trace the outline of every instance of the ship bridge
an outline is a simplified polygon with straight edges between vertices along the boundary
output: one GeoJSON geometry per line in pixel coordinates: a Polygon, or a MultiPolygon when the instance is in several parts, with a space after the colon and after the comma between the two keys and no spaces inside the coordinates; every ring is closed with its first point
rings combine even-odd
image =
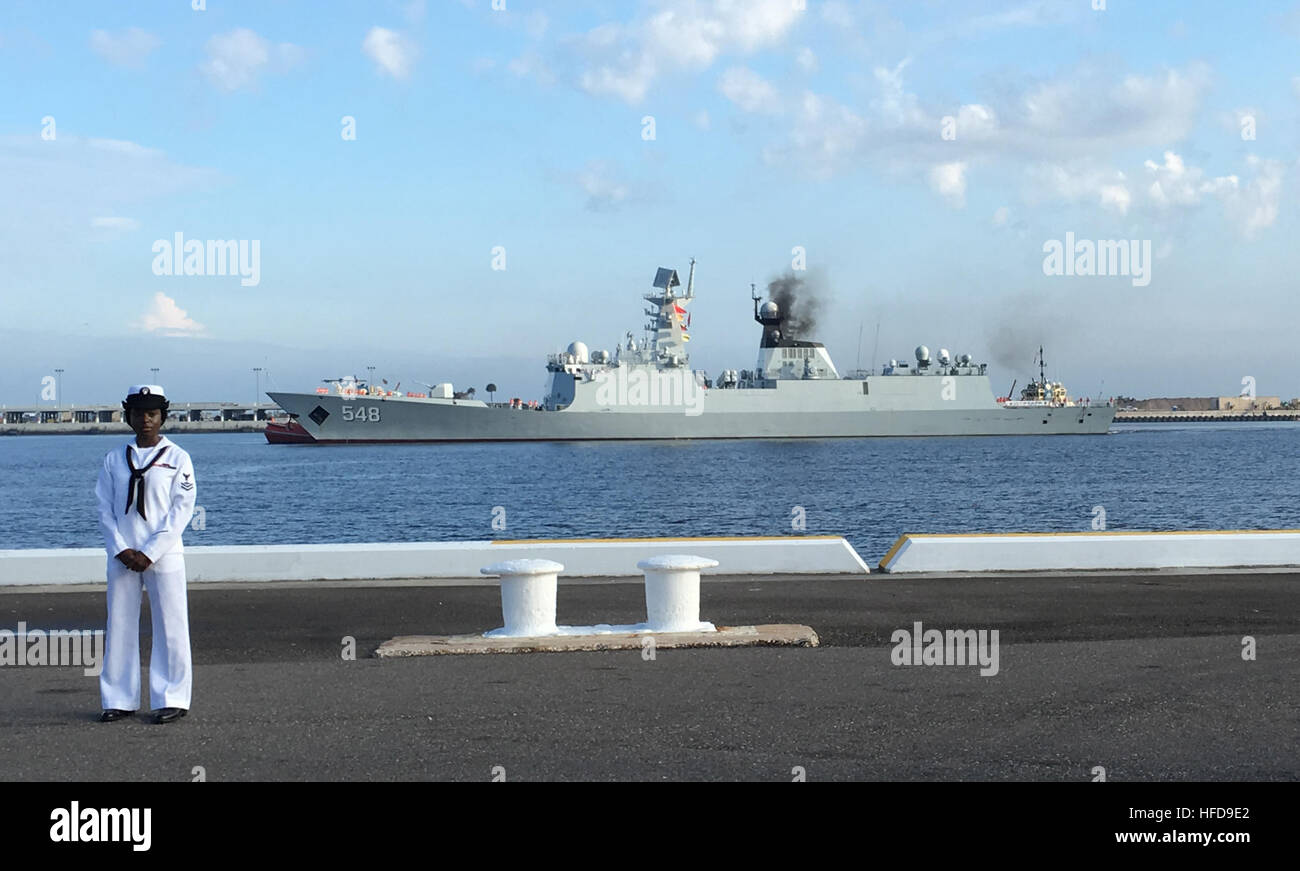
{"type": "Polygon", "coordinates": [[[756,370],[757,380],[790,380],[839,379],[839,374],[822,343],[793,339],[784,333],[783,324],[787,316],[772,299],[760,306],[756,292],[753,296],[755,319],[763,328],[756,370]]]}
{"type": "Polygon", "coordinates": [[[589,351],[585,343],[578,341],[571,343],[565,352],[548,356],[548,379],[542,404],[544,410],[562,410],[574,403],[582,384],[594,390],[594,383],[622,368],[640,368],[658,373],[667,371],[679,376],[689,374],[689,355],[686,344],[690,341],[690,316],[686,307],[694,298],[694,270],[696,261],[692,258],[685,293],[680,292],[681,283],[676,269],[659,267],[652,284],[656,291],[643,294],[643,299],[651,305],[643,312],[648,319],[644,327],[645,338],[638,343],[629,331],[624,343],[611,354],[607,351],[589,351]]]}

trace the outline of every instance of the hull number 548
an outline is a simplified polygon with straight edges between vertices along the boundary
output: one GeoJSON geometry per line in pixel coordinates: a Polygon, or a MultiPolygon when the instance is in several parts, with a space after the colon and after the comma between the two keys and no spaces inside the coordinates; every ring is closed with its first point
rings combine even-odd
{"type": "Polygon", "coordinates": [[[380,422],[381,418],[381,410],[378,406],[360,407],[355,407],[344,404],[342,411],[342,416],[345,421],[370,422],[380,422]]]}

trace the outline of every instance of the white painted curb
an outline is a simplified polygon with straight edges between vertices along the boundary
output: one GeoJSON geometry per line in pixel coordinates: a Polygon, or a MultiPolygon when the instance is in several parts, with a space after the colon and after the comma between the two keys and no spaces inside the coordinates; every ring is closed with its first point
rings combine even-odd
{"type": "Polygon", "coordinates": [[[1300,566],[1300,530],[1271,531],[1177,532],[1110,532],[925,535],[902,535],[880,563],[880,569],[889,573],[1078,570],[1115,570],[1169,568],[1215,568],[1300,566]]]}
{"type": "MultiPolygon", "coordinates": [[[[192,582],[392,579],[399,578],[448,578],[481,580],[480,567],[510,559],[549,559],[565,564],[565,577],[640,577],[636,562],[647,557],[686,552],[720,561],[720,567],[704,573],[760,575],[779,574],[867,574],[868,567],[844,538],[831,536],[800,537],[736,537],[549,540],[241,546],[190,546],[185,549],[187,577],[192,582]]],[[[104,584],[107,558],[102,548],[0,550],[0,585],[104,584]]]]}

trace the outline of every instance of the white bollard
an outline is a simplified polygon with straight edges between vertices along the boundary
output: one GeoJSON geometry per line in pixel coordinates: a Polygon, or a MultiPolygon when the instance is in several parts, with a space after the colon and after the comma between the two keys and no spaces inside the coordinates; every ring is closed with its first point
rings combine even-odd
{"type": "Polygon", "coordinates": [[[690,555],[662,555],[640,561],[636,566],[644,572],[648,629],[658,632],[697,631],[701,629],[700,612],[700,569],[718,566],[718,560],[690,555]]]}
{"type": "Polygon", "coordinates": [[[497,575],[501,577],[501,597],[504,628],[499,634],[507,636],[540,636],[557,634],[556,615],[557,589],[557,575],[565,567],[560,563],[544,559],[516,559],[493,564],[480,570],[484,575],[497,575]]]}

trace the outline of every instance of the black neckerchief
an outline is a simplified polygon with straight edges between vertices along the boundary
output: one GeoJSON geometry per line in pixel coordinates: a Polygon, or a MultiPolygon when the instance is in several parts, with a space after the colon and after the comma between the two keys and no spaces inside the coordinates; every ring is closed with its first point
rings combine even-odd
{"type": "Polygon", "coordinates": [[[136,469],[132,460],[131,446],[128,444],[126,448],[126,461],[131,474],[127,489],[128,493],[125,513],[129,513],[134,498],[140,518],[146,518],[145,503],[145,490],[144,473],[154,466],[167,450],[167,446],[163,446],[149,463],[141,469],[136,469]]]}

